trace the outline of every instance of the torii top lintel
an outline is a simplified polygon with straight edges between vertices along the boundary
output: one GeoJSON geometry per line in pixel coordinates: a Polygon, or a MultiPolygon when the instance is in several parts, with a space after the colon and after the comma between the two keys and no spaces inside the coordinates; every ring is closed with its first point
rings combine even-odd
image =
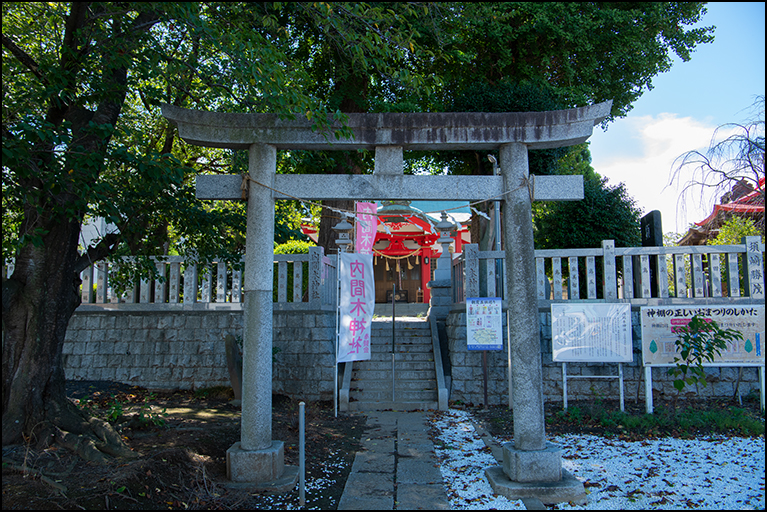
{"type": "MultiPolygon", "coordinates": [[[[281,119],[275,114],[245,114],[212,112],[180,108],[166,104],[162,104],[162,114],[178,128],[180,137],[189,143],[209,147],[244,149],[255,143],[272,145],[279,149],[324,150],[341,150],[372,149],[383,146],[397,146],[407,150],[433,150],[496,149],[508,143],[523,143],[530,149],[543,149],[575,145],[586,141],[591,136],[594,126],[609,116],[612,100],[594,105],[558,111],[507,113],[350,113],[347,124],[354,136],[349,139],[337,139],[333,136],[312,131],[312,122],[304,117],[289,120],[281,119]]],[[[333,128],[341,127],[336,123],[333,128]]]]}

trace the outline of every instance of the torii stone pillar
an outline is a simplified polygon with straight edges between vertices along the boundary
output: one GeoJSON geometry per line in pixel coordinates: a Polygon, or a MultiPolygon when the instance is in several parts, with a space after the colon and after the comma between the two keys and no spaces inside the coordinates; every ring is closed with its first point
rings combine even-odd
{"type": "Polygon", "coordinates": [[[504,200],[503,222],[508,300],[508,330],[512,365],[513,441],[503,445],[503,467],[486,468],[486,475],[495,492],[513,499],[535,497],[548,504],[569,501],[585,503],[585,491],[581,482],[562,470],[560,449],[545,439],[545,419],[542,386],[542,362],[540,346],[540,324],[536,290],[529,278],[535,274],[535,263],[531,209],[533,186],[529,184],[528,150],[525,144],[513,143],[501,146],[499,162],[505,190],[511,191],[504,200]]]}
{"type": "MultiPolygon", "coordinates": [[[[271,189],[259,186],[249,186],[248,191],[246,241],[246,251],[248,262],[244,269],[244,312],[243,339],[248,340],[247,350],[243,350],[243,376],[258,376],[258,378],[243,378],[242,386],[241,441],[233,445],[227,452],[227,477],[234,482],[257,482],[262,485],[280,487],[293,487],[297,473],[294,467],[285,474],[283,441],[272,441],[272,338],[273,320],[272,301],[273,273],[273,238],[275,203],[271,189]],[[251,406],[245,407],[246,400],[251,406]]],[[[254,144],[249,147],[249,176],[255,181],[272,186],[276,169],[276,147],[264,144],[254,144]]]]}
{"type": "MultiPolygon", "coordinates": [[[[245,263],[244,353],[241,440],[226,453],[229,479],[255,486],[273,486],[274,479],[290,480],[295,473],[284,468],[282,442],[271,441],[272,256],[274,200],[296,197],[313,200],[340,199],[367,200],[458,200],[477,201],[504,197],[504,222],[510,337],[513,371],[514,442],[504,446],[504,466],[485,470],[494,490],[511,498],[536,497],[547,503],[582,499],[583,485],[561,469],[560,450],[545,442],[539,330],[531,214],[531,200],[576,200],[584,198],[581,176],[540,176],[528,182],[527,150],[568,146],[585,142],[597,124],[610,114],[611,102],[562,111],[519,113],[425,113],[349,114],[348,125],[354,136],[336,140],[311,130],[312,123],[306,119],[282,120],[270,114],[228,114],[189,110],[163,104],[163,115],[178,127],[180,137],[192,144],[213,147],[250,150],[250,178],[270,188],[250,182],[245,263]],[[404,176],[402,169],[402,150],[454,150],[458,149],[499,150],[502,176],[404,176]],[[325,150],[376,150],[374,175],[275,175],[276,149],[325,150]]],[[[230,175],[197,177],[197,197],[201,199],[241,200],[242,177],[230,175]]]]}

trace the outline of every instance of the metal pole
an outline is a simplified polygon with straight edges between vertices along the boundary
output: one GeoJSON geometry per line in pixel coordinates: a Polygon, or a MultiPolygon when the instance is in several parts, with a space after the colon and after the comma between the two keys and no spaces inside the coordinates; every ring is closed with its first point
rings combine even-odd
{"type": "Polygon", "coordinates": [[[483,349],[483,355],[482,359],[483,365],[483,378],[484,400],[484,410],[486,411],[488,410],[488,406],[487,377],[488,377],[487,370],[487,351],[483,349]]]}
{"type": "Polygon", "coordinates": [[[392,300],[392,345],[391,349],[392,363],[392,402],[396,401],[395,400],[395,324],[396,316],[395,312],[396,294],[396,283],[393,283],[392,300]]]}
{"type": "Polygon", "coordinates": [[[338,407],[338,353],[340,341],[340,291],[341,283],[340,260],[340,253],[337,257],[336,269],[337,281],[336,291],[337,295],[335,316],[336,322],[336,336],[335,343],[334,366],[334,417],[337,417],[338,407]]]}
{"type": "Polygon", "coordinates": [[[508,307],[506,316],[507,320],[507,367],[508,389],[509,410],[513,409],[512,408],[512,368],[511,345],[510,321],[508,307]]]}
{"type": "MultiPolygon", "coordinates": [[[[494,203],[494,211],[495,217],[494,221],[495,229],[495,250],[498,251],[502,250],[501,243],[501,239],[500,200],[496,200],[494,203]]],[[[502,260],[497,259],[495,260],[496,268],[496,287],[497,297],[503,297],[503,288],[504,279],[502,274],[503,272],[503,265],[502,260]]],[[[493,174],[498,175],[500,174],[496,159],[491,155],[487,155],[493,166],[493,174]]]]}
{"type": "Polygon", "coordinates": [[[301,507],[305,507],[305,408],[305,404],[302,400],[299,404],[299,502],[301,507]]]}

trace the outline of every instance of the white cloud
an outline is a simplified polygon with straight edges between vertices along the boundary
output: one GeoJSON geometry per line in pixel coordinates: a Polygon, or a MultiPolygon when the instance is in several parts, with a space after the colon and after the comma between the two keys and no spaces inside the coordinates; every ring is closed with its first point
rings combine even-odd
{"type": "Polygon", "coordinates": [[[668,186],[675,160],[684,153],[693,150],[703,150],[708,147],[716,127],[690,117],[680,117],[676,114],[662,113],[656,116],[629,117],[618,121],[606,132],[595,133],[591,143],[592,164],[597,173],[608,178],[612,184],[625,183],[629,193],[646,213],[653,210],[661,210],[664,231],[684,232],[689,223],[702,220],[711,211],[712,203],[708,202],[702,206],[688,201],[682,205],[677,205],[681,187],[676,184],[668,186]]]}

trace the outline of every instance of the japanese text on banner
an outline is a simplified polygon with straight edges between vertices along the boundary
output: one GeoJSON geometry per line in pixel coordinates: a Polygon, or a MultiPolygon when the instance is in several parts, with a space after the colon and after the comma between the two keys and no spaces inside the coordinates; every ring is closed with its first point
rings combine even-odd
{"type": "Polygon", "coordinates": [[[375,238],[378,224],[377,219],[373,214],[377,213],[376,203],[368,202],[356,202],[356,208],[358,221],[356,224],[356,229],[355,252],[362,254],[372,254],[372,248],[375,242],[375,238]]]}
{"type": "Polygon", "coordinates": [[[341,253],[339,269],[340,288],[340,300],[339,304],[340,318],[337,363],[370,359],[370,347],[371,325],[375,303],[375,288],[373,272],[373,256],[369,254],[355,254],[341,253]]]}

